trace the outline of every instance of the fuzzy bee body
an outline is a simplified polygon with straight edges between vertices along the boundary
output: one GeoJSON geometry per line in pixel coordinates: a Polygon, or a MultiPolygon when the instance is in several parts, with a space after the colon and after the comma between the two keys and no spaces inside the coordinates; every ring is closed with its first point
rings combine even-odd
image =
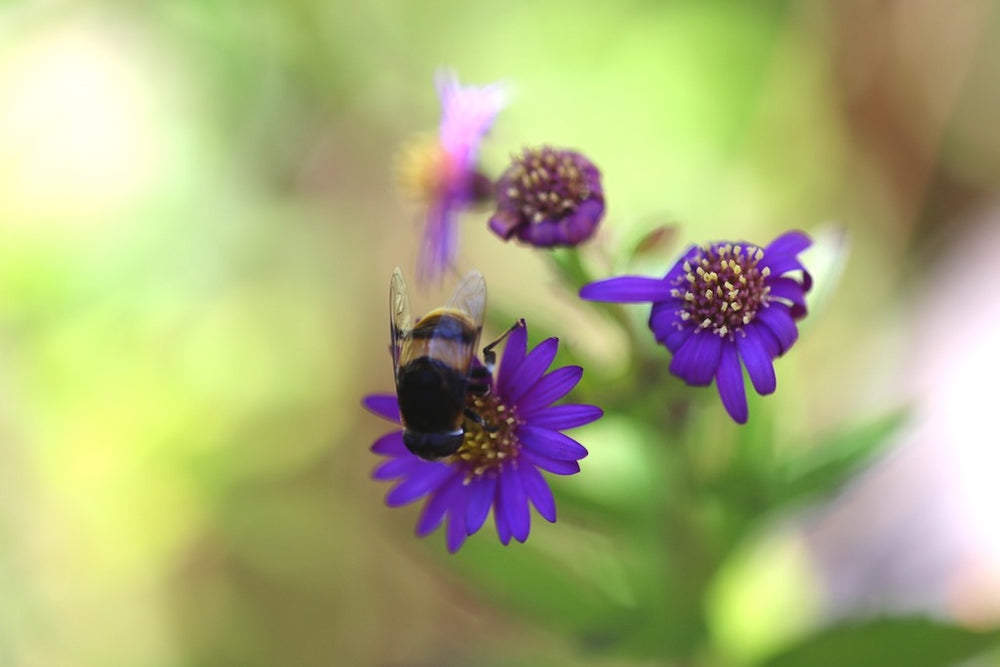
{"type": "Polygon", "coordinates": [[[466,417],[466,400],[475,352],[480,338],[485,310],[486,288],[482,275],[476,270],[466,275],[447,304],[432,311],[412,325],[406,288],[399,268],[393,272],[390,287],[390,330],[395,382],[405,445],[414,454],[428,460],[443,458],[456,452],[464,440],[463,424],[466,417]]]}

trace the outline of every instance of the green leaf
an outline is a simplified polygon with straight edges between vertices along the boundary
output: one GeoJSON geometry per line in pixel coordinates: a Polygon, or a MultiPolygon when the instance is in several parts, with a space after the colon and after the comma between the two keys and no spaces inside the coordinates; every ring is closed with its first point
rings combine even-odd
{"type": "Polygon", "coordinates": [[[905,665],[909,667],[931,667],[950,664],[973,656],[1000,644],[1000,631],[978,632],[917,617],[885,618],[847,623],[833,627],[808,639],[764,663],[768,667],[841,667],[847,665],[855,667],[894,665],[905,665]]]}
{"type": "Polygon", "coordinates": [[[779,505],[813,496],[832,494],[883,449],[907,417],[907,412],[901,410],[837,434],[825,442],[816,446],[812,454],[795,460],[785,465],[778,475],[780,485],[776,493],[774,505],[779,505]]]}

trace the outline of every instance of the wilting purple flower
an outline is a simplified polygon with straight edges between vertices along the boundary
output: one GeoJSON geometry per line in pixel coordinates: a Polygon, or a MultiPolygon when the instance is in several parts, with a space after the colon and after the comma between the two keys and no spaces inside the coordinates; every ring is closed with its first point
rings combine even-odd
{"type": "Polygon", "coordinates": [[[669,370],[690,385],[705,386],[715,380],[724,406],[735,422],[744,423],[749,419],[741,362],[746,368],[754,389],[761,395],[771,394],[777,386],[772,360],[785,353],[796,341],[798,333],[795,321],[806,315],[805,293],[811,288],[812,278],[796,256],[812,244],[803,232],[793,231],[781,235],[764,248],[748,243],[719,242],[702,247],[692,246],[663,279],[627,276],[598,281],[582,287],[580,296],[588,300],[625,303],[652,302],[649,326],[657,341],[674,353],[669,370]],[[785,275],[791,272],[801,272],[801,278],[785,275]]]}
{"type": "MultiPolygon", "coordinates": [[[[596,406],[580,404],[550,405],[568,393],[579,382],[583,371],[579,366],[565,366],[546,373],[556,354],[558,341],[550,337],[528,352],[526,328],[522,321],[509,335],[495,379],[491,379],[491,390],[483,396],[470,397],[468,406],[482,418],[484,426],[467,419],[464,445],[453,455],[438,461],[423,460],[406,450],[400,429],[380,437],[371,447],[373,452],[389,458],[372,473],[376,480],[398,480],[385,499],[389,506],[401,506],[427,497],[416,531],[421,538],[436,529],[447,516],[446,544],[451,553],[459,549],[467,537],[479,531],[492,507],[496,529],[501,542],[506,545],[511,537],[524,543],[530,531],[529,500],[543,518],[553,523],[556,519],[555,501],[541,470],[564,476],[580,472],[578,461],[588,454],[583,446],[560,431],[593,422],[604,413],[596,406]]],[[[390,394],[365,396],[363,404],[370,411],[393,422],[400,423],[396,395],[390,394]]]]}
{"type": "Polygon", "coordinates": [[[400,161],[400,176],[405,188],[424,202],[427,207],[425,229],[417,266],[418,279],[424,283],[435,280],[452,265],[457,251],[456,215],[489,187],[482,182],[486,179],[477,172],[476,163],[480,142],[505,104],[504,88],[498,84],[479,87],[461,86],[453,72],[445,70],[437,72],[435,82],[442,109],[441,120],[437,137],[414,142],[403,151],[400,161]]]}
{"type": "Polygon", "coordinates": [[[497,209],[488,224],[493,231],[505,240],[515,237],[537,247],[574,246],[591,237],[604,214],[605,207],[599,169],[581,154],[570,150],[560,150],[545,146],[540,148],[526,149],[512,163],[495,184],[497,209]]]}

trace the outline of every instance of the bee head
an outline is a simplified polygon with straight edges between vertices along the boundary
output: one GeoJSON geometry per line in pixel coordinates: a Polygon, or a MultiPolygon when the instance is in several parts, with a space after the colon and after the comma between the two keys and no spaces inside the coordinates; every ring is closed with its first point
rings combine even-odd
{"type": "Polygon", "coordinates": [[[464,440],[464,431],[460,429],[454,431],[425,433],[405,429],[403,433],[403,441],[408,450],[417,456],[426,460],[436,460],[453,454],[460,448],[464,440]]]}

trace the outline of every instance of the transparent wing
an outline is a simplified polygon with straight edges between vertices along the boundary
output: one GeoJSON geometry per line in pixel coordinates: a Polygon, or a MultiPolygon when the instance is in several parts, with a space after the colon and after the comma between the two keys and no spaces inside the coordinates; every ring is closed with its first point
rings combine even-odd
{"type": "Polygon", "coordinates": [[[477,333],[481,331],[485,314],[486,298],[486,285],[482,274],[477,270],[473,270],[466,274],[455,290],[446,307],[454,309],[465,314],[472,324],[477,333]]]}
{"type": "Polygon", "coordinates": [[[390,283],[390,296],[389,300],[390,312],[390,349],[392,357],[394,374],[398,368],[403,342],[411,328],[411,316],[405,281],[398,266],[393,272],[390,283]]]}

